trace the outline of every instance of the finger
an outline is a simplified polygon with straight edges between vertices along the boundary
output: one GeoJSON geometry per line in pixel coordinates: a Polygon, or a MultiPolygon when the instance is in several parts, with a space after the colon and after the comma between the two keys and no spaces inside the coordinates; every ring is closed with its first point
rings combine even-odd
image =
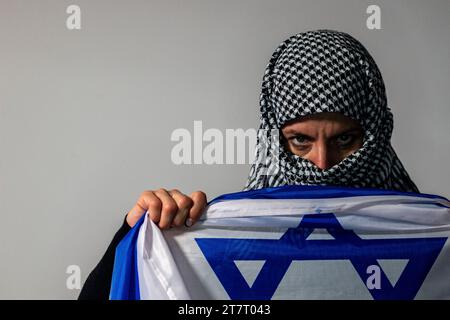
{"type": "Polygon", "coordinates": [[[138,205],[140,205],[149,213],[149,217],[153,222],[157,224],[160,221],[162,204],[161,200],[157,197],[153,191],[145,191],[141,196],[138,202],[138,205]]]}
{"type": "Polygon", "coordinates": [[[152,191],[145,191],[139,196],[138,200],[134,206],[127,215],[126,220],[130,227],[133,227],[142,216],[144,214],[149,211],[149,215],[152,220],[157,223],[160,219],[161,203],[159,199],[154,195],[152,191]]]}
{"type": "Polygon", "coordinates": [[[193,205],[189,212],[189,215],[187,220],[186,221],[186,226],[191,226],[200,218],[204,211],[206,207],[207,201],[206,195],[204,192],[200,191],[195,191],[197,192],[193,192],[190,196],[193,201],[193,205]]]}
{"type": "Polygon", "coordinates": [[[177,190],[170,190],[169,193],[175,201],[178,207],[178,210],[174,219],[173,220],[172,224],[175,226],[180,226],[184,225],[185,222],[188,215],[189,211],[193,205],[193,201],[191,198],[177,190]]]}
{"type": "Polygon", "coordinates": [[[165,189],[160,189],[154,192],[157,197],[161,200],[162,204],[161,213],[161,217],[159,223],[159,227],[162,229],[167,229],[171,226],[173,219],[178,211],[178,207],[175,201],[165,189]]]}
{"type": "Polygon", "coordinates": [[[126,217],[127,224],[131,227],[135,227],[133,226],[138,222],[140,218],[146,211],[146,210],[137,204],[135,204],[135,205],[128,213],[126,217]]]}

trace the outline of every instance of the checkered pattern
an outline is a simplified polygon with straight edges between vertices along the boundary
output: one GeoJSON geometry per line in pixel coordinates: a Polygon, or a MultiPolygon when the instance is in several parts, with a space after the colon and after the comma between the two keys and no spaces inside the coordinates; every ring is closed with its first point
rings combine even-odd
{"type": "Polygon", "coordinates": [[[411,192],[419,192],[392,148],[390,141],[393,127],[393,117],[387,102],[383,79],[375,62],[363,45],[351,36],[345,33],[331,30],[318,30],[301,33],[293,36],[281,43],[273,54],[265,70],[260,98],[260,108],[261,114],[255,158],[245,190],[273,187],[287,184],[308,185],[332,185],[358,187],[370,187],[411,192]],[[364,130],[365,134],[362,147],[331,168],[322,170],[309,161],[289,152],[273,133],[274,128],[279,130],[286,122],[307,115],[321,112],[339,112],[359,122],[364,130]]]}

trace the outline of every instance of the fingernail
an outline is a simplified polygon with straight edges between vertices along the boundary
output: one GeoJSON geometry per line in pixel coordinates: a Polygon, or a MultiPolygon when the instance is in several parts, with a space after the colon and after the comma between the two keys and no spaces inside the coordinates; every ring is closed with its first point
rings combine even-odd
{"type": "Polygon", "coordinates": [[[191,227],[193,224],[193,220],[190,218],[188,218],[185,222],[185,224],[187,227],[191,227]]]}

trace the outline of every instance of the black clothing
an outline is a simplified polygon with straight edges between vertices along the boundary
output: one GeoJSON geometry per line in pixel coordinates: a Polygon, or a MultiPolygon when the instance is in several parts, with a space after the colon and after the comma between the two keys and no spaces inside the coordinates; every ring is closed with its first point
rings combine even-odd
{"type": "Polygon", "coordinates": [[[116,233],[113,239],[102,258],[95,268],[92,271],[85,282],[78,298],[80,300],[108,300],[110,291],[112,276],[116,248],[119,243],[131,229],[125,219],[121,227],[116,233]]]}

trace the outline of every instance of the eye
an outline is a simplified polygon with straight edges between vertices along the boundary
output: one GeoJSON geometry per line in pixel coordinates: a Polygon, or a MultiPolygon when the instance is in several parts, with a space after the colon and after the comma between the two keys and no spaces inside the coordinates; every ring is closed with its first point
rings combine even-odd
{"type": "Polygon", "coordinates": [[[290,138],[289,139],[295,147],[296,146],[301,146],[299,147],[305,146],[309,143],[309,139],[306,137],[302,135],[298,135],[290,138]]]}
{"type": "Polygon", "coordinates": [[[346,146],[350,145],[353,141],[354,140],[354,136],[350,134],[343,134],[339,136],[338,136],[336,140],[339,145],[342,146],[346,146]]]}

